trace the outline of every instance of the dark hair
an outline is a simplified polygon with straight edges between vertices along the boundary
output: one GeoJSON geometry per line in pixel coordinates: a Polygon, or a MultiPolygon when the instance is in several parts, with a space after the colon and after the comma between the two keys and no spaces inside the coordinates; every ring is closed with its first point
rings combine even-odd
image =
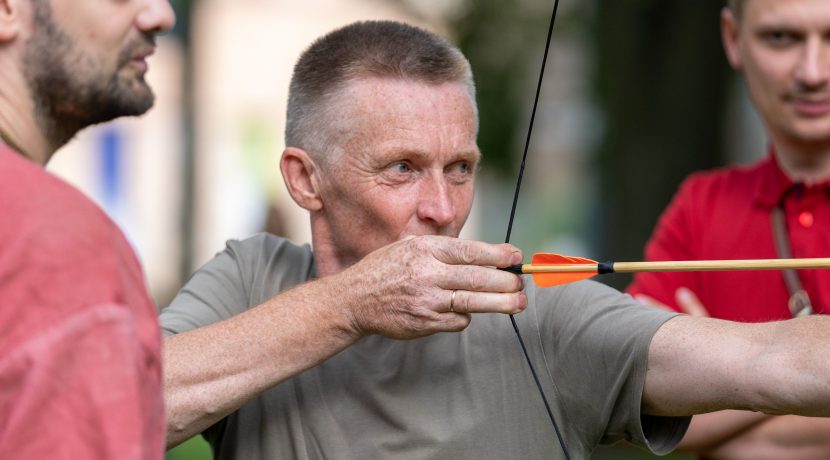
{"type": "Polygon", "coordinates": [[[318,158],[336,142],[329,132],[331,118],[337,111],[335,106],[338,93],[349,83],[358,79],[375,77],[417,81],[432,84],[458,82],[467,88],[472,100],[475,101],[475,90],[469,63],[460,51],[446,40],[431,32],[399,22],[389,21],[367,21],[354,23],[334,31],[316,40],[301,56],[295,66],[290,86],[286,122],[286,145],[301,148],[318,158]]]}

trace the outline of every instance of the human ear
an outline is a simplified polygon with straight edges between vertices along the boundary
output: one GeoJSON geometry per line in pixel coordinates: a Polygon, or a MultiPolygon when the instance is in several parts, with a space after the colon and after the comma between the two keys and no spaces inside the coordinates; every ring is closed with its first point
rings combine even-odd
{"type": "Polygon", "coordinates": [[[727,8],[723,8],[721,12],[721,32],[724,49],[727,58],[731,66],[736,70],[741,70],[742,66],[742,60],[740,52],[739,33],[740,24],[731,9],[727,8]]]}
{"type": "Polygon", "coordinates": [[[303,208],[309,211],[319,211],[323,206],[319,189],[319,169],[305,150],[287,146],[283,153],[280,162],[280,167],[283,178],[289,193],[294,201],[303,208]]]}
{"type": "Polygon", "coordinates": [[[9,42],[18,36],[20,32],[21,20],[20,8],[22,7],[20,0],[0,0],[0,43],[9,42]]]}

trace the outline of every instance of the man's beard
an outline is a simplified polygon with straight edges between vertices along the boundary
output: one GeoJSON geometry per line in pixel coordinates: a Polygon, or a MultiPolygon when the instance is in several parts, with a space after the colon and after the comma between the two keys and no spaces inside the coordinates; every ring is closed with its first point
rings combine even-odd
{"type": "Polygon", "coordinates": [[[137,50],[153,45],[153,35],[144,35],[124,48],[119,54],[115,68],[109,74],[102,69],[95,57],[84,54],[67,34],[53,22],[48,2],[35,1],[35,22],[34,33],[27,43],[24,58],[24,73],[33,99],[36,120],[46,140],[55,149],[66,143],[80,130],[91,125],[111,120],[118,117],[144,114],[153,105],[154,95],[141,74],[133,76],[123,76],[118,72],[127,65],[137,50]]]}

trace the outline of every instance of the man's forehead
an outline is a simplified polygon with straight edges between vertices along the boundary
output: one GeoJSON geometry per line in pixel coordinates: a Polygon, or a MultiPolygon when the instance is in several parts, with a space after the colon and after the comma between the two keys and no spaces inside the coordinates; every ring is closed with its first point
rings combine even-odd
{"type": "Polygon", "coordinates": [[[455,122],[463,120],[477,127],[477,111],[474,102],[463,84],[454,82],[435,84],[411,80],[392,78],[371,77],[351,80],[337,95],[336,109],[344,116],[358,118],[350,121],[376,120],[384,122],[405,121],[409,118],[431,117],[437,120],[443,117],[451,118],[455,122]]]}
{"type": "Polygon", "coordinates": [[[348,150],[357,151],[363,150],[377,153],[410,152],[414,160],[418,155],[431,156],[437,150],[451,151],[461,159],[477,162],[479,155],[476,139],[477,122],[474,106],[464,86],[455,82],[436,85],[408,80],[385,78],[364,78],[353,82],[341,92],[338,116],[341,134],[347,139],[348,150]]]}
{"type": "Polygon", "coordinates": [[[390,96],[400,95],[405,96],[412,94],[428,94],[450,90],[456,90],[460,92],[466,93],[466,85],[462,82],[457,82],[453,81],[437,83],[402,77],[374,76],[363,76],[354,78],[347,80],[340,91],[348,93],[373,93],[381,91],[388,91],[390,96]]]}
{"type": "Polygon", "coordinates": [[[743,9],[741,21],[752,28],[777,27],[784,27],[797,28],[815,26],[830,27],[830,3],[826,0],[746,0],[743,4],[743,9]]]}

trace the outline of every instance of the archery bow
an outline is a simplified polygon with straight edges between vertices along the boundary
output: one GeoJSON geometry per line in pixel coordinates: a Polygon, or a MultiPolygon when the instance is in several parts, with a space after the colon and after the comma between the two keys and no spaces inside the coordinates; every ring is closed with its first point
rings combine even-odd
{"type": "MultiPolygon", "coordinates": [[[[518,174],[516,186],[506,234],[505,243],[509,243],[520,191],[534,123],[549,50],[552,37],[559,0],[555,0],[550,20],[546,43],[537,85],[522,158],[518,174]]],[[[510,320],[544,405],[566,460],[570,460],[570,454],[550,406],[528,352],[514,316],[510,315],[510,320]]]]}

